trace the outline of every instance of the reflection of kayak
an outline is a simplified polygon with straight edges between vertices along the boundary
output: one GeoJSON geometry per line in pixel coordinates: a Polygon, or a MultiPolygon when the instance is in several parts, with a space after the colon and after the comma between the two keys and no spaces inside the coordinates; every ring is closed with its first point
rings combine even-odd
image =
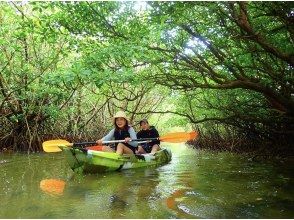
{"type": "Polygon", "coordinates": [[[110,171],[114,171],[124,169],[131,169],[135,168],[155,166],[162,165],[168,163],[171,159],[171,151],[167,149],[163,149],[157,152],[153,155],[148,154],[136,155],[119,155],[115,153],[92,150],[88,150],[59,146],[65,154],[68,162],[72,170],[79,173],[98,173],[110,171]]]}

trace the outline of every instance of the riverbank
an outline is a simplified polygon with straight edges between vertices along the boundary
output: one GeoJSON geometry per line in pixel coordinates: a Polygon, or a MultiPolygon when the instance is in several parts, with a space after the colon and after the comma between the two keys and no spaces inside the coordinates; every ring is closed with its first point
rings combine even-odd
{"type": "Polygon", "coordinates": [[[262,141],[246,139],[224,139],[219,137],[215,138],[207,137],[200,136],[197,140],[189,141],[186,143],[195,149],[212,151],[213,152],[229,152],[239,154],[245,154],[250,156],[255,159],[266,159],[275,157],[276,158],[294,158],[294,151],[293,144],[285,141],[276,142],[278,141],[271,142],[269,141],[262,141]]]}

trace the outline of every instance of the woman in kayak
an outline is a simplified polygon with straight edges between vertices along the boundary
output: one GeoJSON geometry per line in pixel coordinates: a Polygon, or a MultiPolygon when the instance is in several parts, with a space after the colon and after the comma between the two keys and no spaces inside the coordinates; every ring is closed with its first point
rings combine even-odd
{"type": "Polygon", "coordinates": [[[107,135],[100,139],[95,142],[99,145],[103,145],[102,141],[119,140],[125,140],[125,142],[116,144],[114,149],[108,146],[104,146],[102,147],[102,151],[115,152],[121,155],[124,154],[134,154],[137,149],[138,142],[134,141],[130,141],[133,139],[137,139],[136,133],[134,129],[129,125],[129,121],[127,117],[126,116],[125,112],[121,111],[118,111],[113,118],[114,128],[107,135]]]}
{"type": "MultiPolygon", "coordinates": [[[[159,133],[158,132],[155,128],[154,126],[150,126],[147,119],[143,119],[140,121],[140,125],[141,129],[137,134],[137,138],[140,139],[153,138],[157,138],[159,137],[159,133]]],[[[160,150],[159,143],[160,145],[160,141],[158,140],[153,140],[153,141],[139,145],[138,147],[138,151],[135,152],[139,154],[144,154],[149,153],[153,154],[157,151],[160,150]]]]}

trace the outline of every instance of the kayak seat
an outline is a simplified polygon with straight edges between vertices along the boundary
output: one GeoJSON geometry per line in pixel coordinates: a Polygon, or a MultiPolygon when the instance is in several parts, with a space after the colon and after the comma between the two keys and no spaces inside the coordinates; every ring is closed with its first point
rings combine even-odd
{"type": "Polygon", "coordinates": [[[101,151],[102,151],[103,146],[89,146],[91,147],[87,147],[84,149],[88,150],[101,151]]]}

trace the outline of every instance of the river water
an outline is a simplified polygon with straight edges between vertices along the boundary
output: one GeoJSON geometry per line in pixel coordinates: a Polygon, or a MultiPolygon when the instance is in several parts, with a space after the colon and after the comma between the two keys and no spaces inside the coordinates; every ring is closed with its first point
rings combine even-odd
{"type": "Polygon", "coordinates": [[[154,218],[168,219],[173,218],[294,218],[294,170],[293,161],[254,161],[247,157],[229,153],[214,153],[202,151],[197,151],[185,145],[174,144],[169,146],[173,153],[172,161],[168,164],[160,167],[131,170],[93,175],[75,175],[69,168],[62,153],[14,154],[0,154],[0,218],[154,218]],[[51,179],[63,180],[65,184],[63,191],[58,194],[44,192],[40,187],[40,182],[51,179]]]}

